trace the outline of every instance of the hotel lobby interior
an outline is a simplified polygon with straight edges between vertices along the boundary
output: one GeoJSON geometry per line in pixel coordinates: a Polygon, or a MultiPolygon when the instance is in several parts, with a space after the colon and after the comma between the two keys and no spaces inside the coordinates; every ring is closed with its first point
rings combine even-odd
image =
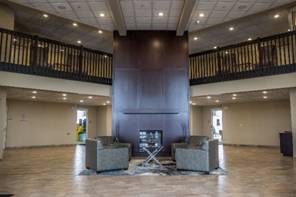
{"type": "Polygon", "coordinates": [[[290,0],[0,0],[0,197],[16,196],[25,197],[107,197],[111,196],[130,197],[190,196],[213,197],[296,197],[296,1],[290,0]]]}

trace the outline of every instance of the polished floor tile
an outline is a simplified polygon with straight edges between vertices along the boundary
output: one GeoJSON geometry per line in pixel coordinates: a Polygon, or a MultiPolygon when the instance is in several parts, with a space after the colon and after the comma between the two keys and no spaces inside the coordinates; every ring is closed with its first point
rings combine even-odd
{"type": "Polygon", "coordinates": [[[84,169],[84,146],[74,146],[72,147],[62,147],[19,149],[10,149],[6,151],[4,160],[0,162],[0,193],[3,192],[13,193],[21,197],[85,197],[94,196],[103,197],[112,196],[128,197],[133,196],[144,197],[167,196],[234,197],[259,197],[263,196],[272,197],[296,197],[296,161],[291,158],[281,156],[278,149],[272,148],[236,147],[220,147],[220,165],[227,170],[228,174],[224,176],[207,175],[203,176],[156,176],[118,177],[84,176],[77,175],[84,169]]]}

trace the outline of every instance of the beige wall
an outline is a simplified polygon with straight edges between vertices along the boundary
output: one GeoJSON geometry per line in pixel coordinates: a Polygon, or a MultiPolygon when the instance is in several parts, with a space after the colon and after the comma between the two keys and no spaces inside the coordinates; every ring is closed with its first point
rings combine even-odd
{"type": "Polygon", "coordinates": [[[6,136],[7,124],[7,105],[6,92],[5,90],[0,88],[0,160],[1,158],[2,160],[5,147],[6,136]]]}
{"type": "MultiPolygon", "coordinates": [[[[253,102],[234,104],[230,104],[222,106],[221,108],[223,111],[223,139],[225,144],[252,145],[279,146],[279,132],[286,130],[291,130],[290,107],[289,101],[268,101],[264,102],[253,102]]],[[[199,128],[202,128],[202,132],[198,132],[204,135],[211,136],[211,110],[218,107],[212,106],[213,107],[208,106],[206,107],[199,107],[201,112],[202,116],[194,120],[198,121],[194,125],[200,124],[199,128]]],[[[195,127],[194,129],[199,127],[195,127]]]]}
{"type": "Polygon", "coordinates": [[[20,101],[16,100],[8,100],[8,123],[7,134],[6,147],[17,147],[36,146],[51,145],[74,144],[76,143],[75,133],[76,127],[76,109],[88,109],[88,117],[89,121],[88,128],[88,137],[96,137],[96,128],[97,120],[96,107],[80,107],[70,104],[53,103],[43,102],[20,101]]]}
{"type": "Polygon", "coordinates": [[[296,157],[296,89],[294,89],[290,91],[290,99],[291,115],[291,121],[293,136],[293,151],[295,159],[296,157]]]}
{"type": "Polygon", "coordinates": [[[110,106],[99,106],[101,107],[97,107],[97,125],[96,129],[97,133],[96,132],[97,136],[111,136],[112,134],[112,107],[110,106]]]}
{"type": "Polygon", "coordinates": [[[14,30],[14,12],[6,6],[1,4],[0,5],[0,27],[3,28],[11,30],[14,30]]]}

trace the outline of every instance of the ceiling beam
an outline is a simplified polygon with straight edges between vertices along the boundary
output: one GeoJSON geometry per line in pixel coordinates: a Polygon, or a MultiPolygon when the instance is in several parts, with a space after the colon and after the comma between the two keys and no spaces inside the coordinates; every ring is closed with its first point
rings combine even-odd
{"type": "Polygon", "coordinates": [[[118,30],[120,35],[122,36],[126,36],[127,34],[126,26],[125,22],[124,17],[120,3],[120,0],[105,0],[106,3],[109,7],[111,11],[112,18],[117,30],[118,30]]]}
{"type": "Polygon", "coordinates": [[[177,36],[182,36],[184,33],[191,17],[193,10],[197,1],[198,0],[185,0],[184,3],[184,4],[179,20],[176,32],[177,36]]]}

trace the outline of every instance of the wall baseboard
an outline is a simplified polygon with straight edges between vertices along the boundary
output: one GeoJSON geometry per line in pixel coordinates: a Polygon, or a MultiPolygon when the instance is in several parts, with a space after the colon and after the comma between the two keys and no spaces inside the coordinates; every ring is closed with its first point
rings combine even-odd
{"type": "Polygon", "coordinates": [[[253,145],[239,144],[233,144],[223,143],[223,145],[227,146],[231,146],[246,147],[251,147],[266,148],[278,148],[281,146],[273,145],[253,145]]]}
{"type": "Polygon", "coordinates": [[[9,147],[4,148],[7,149],[25,149],[38,148],[42,148],[57,147],[65,147],[70,146],[81,145],[79,144],[61,144],[59,145],[43,145],[29,146],[25,146],[9,147]]]}

